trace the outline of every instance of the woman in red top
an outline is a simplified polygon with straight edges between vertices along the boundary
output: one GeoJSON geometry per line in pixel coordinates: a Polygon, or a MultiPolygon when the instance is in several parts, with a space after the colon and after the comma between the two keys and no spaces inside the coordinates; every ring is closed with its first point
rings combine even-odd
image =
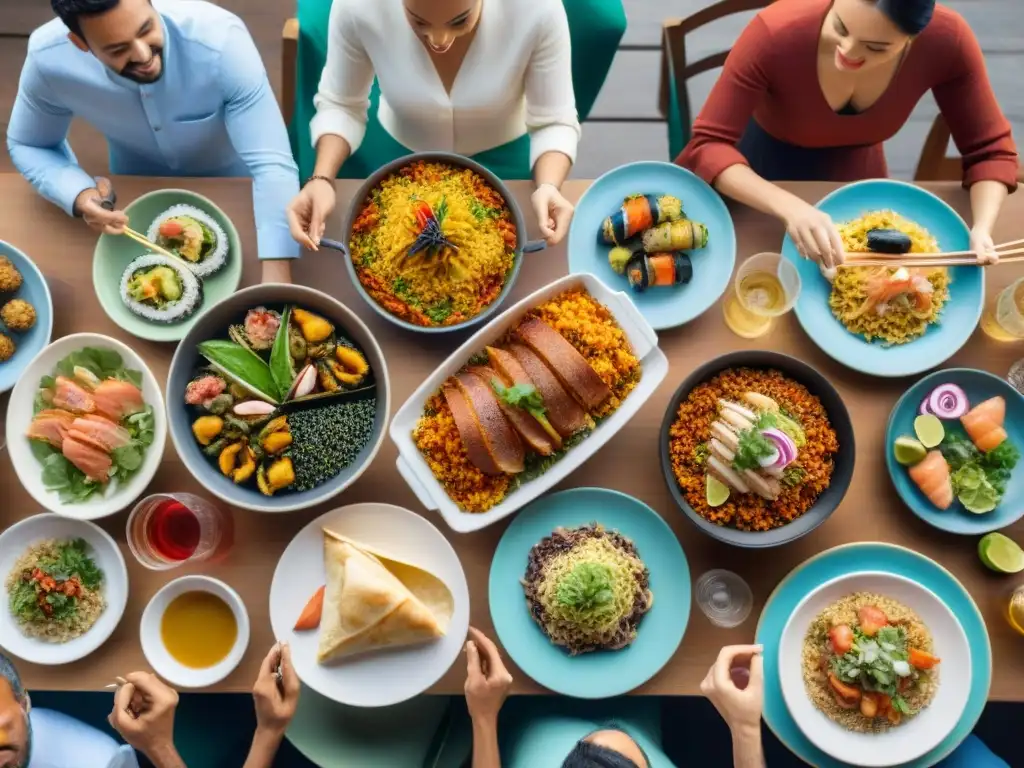
{"type": "Polygon", "coordinates": [[[990,232],[1007,194],[1015,189],[1018,160],[1009,125],[993,95],[978,42],[963,17],[931,0],[779,0],[754,17],[728,56],[721,76],[695,122],[692,139],[676,162],[694,171],[723,194],[782,220],[801,254],[830,267],[842,261],[842,243],[830,217],[771,182],[779,180],[820,180],[845,181],[888,176],[882,144],[901,128],[922,96],[931,89],[963,157],[964,187],[969,188],[973,218],[971,248],[983,262],[997,260],[990,232]]]}

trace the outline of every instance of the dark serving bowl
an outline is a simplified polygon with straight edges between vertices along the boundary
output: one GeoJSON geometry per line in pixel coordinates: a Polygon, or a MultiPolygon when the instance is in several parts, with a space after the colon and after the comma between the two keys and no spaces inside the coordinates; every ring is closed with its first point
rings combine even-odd
{"type": "Polygon", "coordinates": [[[353,483],[371,463],[384,439],[390,407],[390,391],[387,367],[383,353],[367,327],[352,310],[328,295],[314,289],[298,285],[264,284],[243,289],[202,312],[178,346],[172,359],[167,381],[166,398],[168,427],[176,452],[193,477],[209,492],[231,505],[258,512],[281,513],[306,509],[335,497],[353,483]],[[185,390],[196,370],[206,362],[197,352],[197,344],[210,339],[226,339],[228,326],[241,321],[248,309],[261,306],[275,307],[286,304],[297,305],[323,316],[362,350],[373,374],[376,387],[376,412],[372,435],[355,460],[331,480],[311,490],[300,492],[284,492],[267,497],[250,485],[238,485],[220,473],[215,461],[205,456],[193,435],[191,427],[195,415],[184,401],[185,390]]]}
{"type": "Polygon", "coordinates": [[[424,333],[444,333],[468,328],[483,322],[496,312],[512,289],[519,275],[524,254],[542,250],[547,246],[545,240],[527,241],[525,221],[518,203],[502,181],[493,173],[475,161],[457,154],[441,152],[421,152],[404,156],[382,166],[372,175],[365,180],[353,197],[343,222],[341,241],[322,237],[320,245],[342,252],[348,273],[355,287],[363,299],[381,316],[398,326],[407,330],[424,333]],[[356,273],[348,247],[354,222],[367,196],[382,180],[415,162],[433,162],[468,168],[484,178],[504,199],[512,215],[517,230],[517,245],[512,264],[499,296],[481,312],[464,322],[442,326],[421,326],[401,319],[384,308],[365,290],[356,273]]]}
{"type": "Polygon", "coordinates": [[[701,365],[688,376],[673,395],[663,421],[659,444],[663,474],[673,498],[689,519],[703,532],[720,541],[747,548],[764,548],[782,545],[808,534],[832,514],[844,498],[852,479],[855,460],[855,443],[853,426],[848,412],[838,392],[826,378],[814,368],[793,357],[776,352],[752,350],[725,354],[701,365]],[[829,487],[820,495],[813,506],[793,522],[768,531],[744,531],[712,523],[698,514],[687,502],[675,478],[669,454],[670,431],[680,405],[695,387],[727,369],[741,367],[777,370],[789,378],[805,386],[811,394],[819,398],[827,414],[840,446],[829,487]]]}

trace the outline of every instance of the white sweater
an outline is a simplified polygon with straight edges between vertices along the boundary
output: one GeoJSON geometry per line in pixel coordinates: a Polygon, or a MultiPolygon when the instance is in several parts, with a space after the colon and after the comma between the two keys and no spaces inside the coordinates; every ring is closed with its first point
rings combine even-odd
{"type": "Polygon", "coordinates": [[[314,147],[321,136],[329,133],[345,138],[354,153],[365,136],[370,88],[375,74],[381,91],[379,121],[400,144],[413,151],[449,151],[468,156],[500,146],[529,132],[531,169],[540,155],[555,149],[575,160],[580,133],[572,81],[570,39],[567,19],[561,0],[484,0],[480,22],[450,93],[446,91],[426,49],[404,15],[402,0],[335,0],[331,11],[327,59],[314,102],[317,112],[310,125],[314,147]]]}

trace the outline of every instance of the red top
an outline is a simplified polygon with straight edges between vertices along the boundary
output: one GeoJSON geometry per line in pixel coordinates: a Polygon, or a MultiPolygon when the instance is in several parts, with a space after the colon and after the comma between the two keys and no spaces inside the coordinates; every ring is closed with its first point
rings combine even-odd
{"type": "Polygon", "coordinates": [[[779,0],[760,12],[745,29],[727,58],[723,71],[694,123],[692,138],[675,162],[692,170],[710,184],[726,167],[747,162],[736,146],[752,115],[766,132],[782,142],[804,147],[848,147],[832,168],[822,169],[822,180],[845,181],[888,176],[882,144],[903,126],[921,97],[931,89],[963,157],[964,187],[985,179],[998,180],[1015,191],[1018,160],[1010,124],[1002,113],[987,78],[983,55],[972,31],[960,14],[938,5],[931,21],[913,43],[892,83],[874,105],[857,114],[839,114],[831,109],[818,83],[816,63],[820,31],[831,0],[779,0]]]}

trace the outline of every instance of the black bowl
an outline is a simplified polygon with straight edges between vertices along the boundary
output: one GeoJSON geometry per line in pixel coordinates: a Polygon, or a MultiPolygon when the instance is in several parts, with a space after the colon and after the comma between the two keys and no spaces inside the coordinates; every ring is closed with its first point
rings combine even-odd
{"type": "Polygon", "coordinates": [[[853,426],[848,412],[838,392],[820,372],[796,358],[775,352],[754,350],[733,352],[713,359],[694,370],[683,382],[672,397],[663,421],[660,440],[661,461],[663,473],[673,498],[686,515],[701,531],[718,540],[741,547],[764,548],[786,544],[807,534],[829,517],[841,503],[851,483],[855,460],[855,443],[853,426]],[[840,446],[829,487],[820,495],[813,506],[793,522],[768,531],[744,531],[715,524],[702,517],[688,504],[674,476],[669,453],[670,431],[680,404],[698,384],[705,382],[724,370],[739,367],[776,370],[806,387],[811,394],[819,398],[827,414],[840,446]]]}

